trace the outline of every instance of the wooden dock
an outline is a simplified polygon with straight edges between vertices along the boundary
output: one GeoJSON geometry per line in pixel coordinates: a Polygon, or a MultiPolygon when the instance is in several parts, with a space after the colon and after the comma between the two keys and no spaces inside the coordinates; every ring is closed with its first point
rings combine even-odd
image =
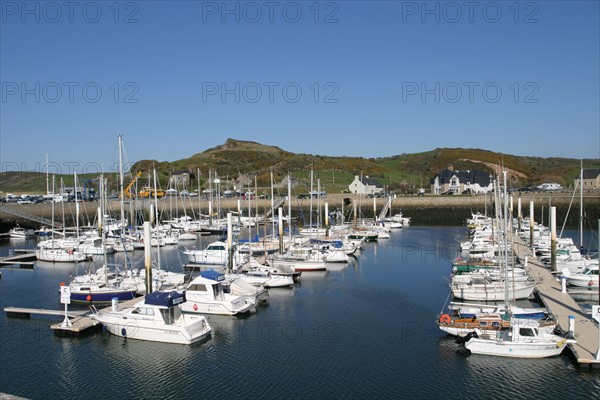
{"type": "Polygon", "coordinates": [[[33,268],[36,257],[35,252],[28,251],[24,250],[20,251],[15,250],[15,252],[20,254],[0,258],[0,267],[7,265],[17,265],[21,268],[29,268],[29,269],[33,268]]]}
{"type": "Polygon", "coordinates": [[[102,324],[89,316],[80,316],[82,317],[77,317],[70,320],[72,326],[64,328],[62,322],[56,323],[50,326],[56,336],[81,336],[100,331],[102,327],[102,324]]]}
{"type": "MultiPolygon", "coordinates": [[[[30,308],[10,307],[5,307],[4,310],[8,317],[25,318],[30,318],[31,314],[44,315],[59,316],[64,317],[64,310],[37,309],[30,308]]],[[[78,317],[89,313],[89,310],[68,310],[68,317],[78,317]]]]}
{"type": "MultiPolygon", "coordinates": [[[[62,336],[81,336],[100,331],[103,325],[91,317],[91,312],[87,310],[69,310],[68,315],[71,323],[71,327],[63,327],[63,322],[61,322],[50,325],[55,335],[62,336]]],[[[25,318],[30,318],[31,314],[64,317],[64,310],[35,309],[31,308],[5,307],[4,310],[8,317],[25,318]]],[[[130,307],[138,302],[143,301],[144,297],[136,297],[136,298],[119,303],[120,308],[130,307]]],[[[113,306],[112,305],[106,308],[107,309],[113,306]]]]}
{"type": "Polygon", "coordinates": [[[577,343],[568,345],[576,359],[578,364],[596,368],[600,367],[600,361],[595,359],[599,344],[599,329],[594,320],[589,318],[581,309],[569,293],[562,293],[562,285],[542,263],[532,255],[531,249],[519,238],[515,238],[513,248],[514,252],[527,271],[530,277],[536,282],[536,293],[545,306],[558,323],[560,328],[565,332],[569,332],[569,316],[573,316],[575,320],[575,337],[577,343]],[[527,265],[524,264],[527,256],[527,265]]]}

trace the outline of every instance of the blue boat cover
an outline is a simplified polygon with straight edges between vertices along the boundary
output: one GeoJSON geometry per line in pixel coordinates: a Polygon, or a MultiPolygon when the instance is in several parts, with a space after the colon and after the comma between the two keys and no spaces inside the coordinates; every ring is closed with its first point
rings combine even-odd
{"type": "Polygon", "coordinates": [[[224,274],[218,272],[214,270],[207,270],[205,271],[201,271],[200,274],[203,278],[210,279],[216,281],[222,281],[225,279],[224,274]]]}
{"type": "Polygon", "coordinates": [[[332,246],[337,249],[343,248],[343,244],[341,240],[325,240],[311,239],[310,242],[313,243],[332,246]]]}
{"type": "Polygon", "coordinates": [[[161,306],[168,307],[172,307],[178,304],[180,304],[186,301],[185,295],[186,294],[174,291],[163,292],[159,291],[155,291],[145,296],[145,304],[161,306]]]}

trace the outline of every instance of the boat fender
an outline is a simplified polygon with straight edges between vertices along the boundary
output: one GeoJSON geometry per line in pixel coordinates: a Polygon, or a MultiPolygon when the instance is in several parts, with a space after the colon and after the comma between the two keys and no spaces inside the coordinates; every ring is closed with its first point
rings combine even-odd
{"type": "Polygon", "coordinates": [[[68,252],[69,255],[72,255],[74,253],[72,249],[69,249],[68,252]]]}
{"type": "Polygon", "coordinates": [[[589,282],[588,283],[589,288],[590,287],[593,286],[594,283],[592,279],[591,278],[589,282]]]}
{"type": "Polygon", "coordinates": [[[451,321],[451,319],[449,315],[447,314],[442,314],[440,317],[439,322],[445,324],[449,324],[451,321]]]}
{"type": "Polygon", "coordinates": [[[122,327],[121,332],[122,336],[126,337],[126,328],[124,327],[122,327]]]}

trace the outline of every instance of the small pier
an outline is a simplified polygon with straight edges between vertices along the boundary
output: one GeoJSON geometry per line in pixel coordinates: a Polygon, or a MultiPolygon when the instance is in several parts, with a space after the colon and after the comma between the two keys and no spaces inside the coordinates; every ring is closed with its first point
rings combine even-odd
{"type": "Polygon", "coordinates": [[[0,267],[11,265],[16,265],[21,268],[25,268],[32,269],[34,265],[36,259],[35,250],[19,249],[15,249],[14,252],[16,254],[9,256],[0,258],[0,267]]]}
{"type": "Polygon", "coordinates": [[[568,345],[580,366],[586,365],[590,367],[600,368],[600,361],[595,359],[599,344],[599,329],[594,320],[586,315],[570,294],[562,292],[562,285],[556,278],[532,253],[530,248],[519,238],[515,238],[513,251],[521,262],[536,285],[536,293],[545,306],[558,323],[563,332],[569,332],[569,316],[573,316],[575,320],[575,337],[577,343],[568,345]],[[525,266],[526,256],[528,260],[525,266]]]}
{"type": "MultiPolygon", "coordinates": [[[[69,310],[67,314],[70,319],[71,327],[64,327],[62,322],[52,324],[50,327],[56,336],[81,336],[93,333],[98,332],[102,329],[102,324],[91,317],[91,311],[85,310],[69,310]]],[[[8,317],[21,318],[30,318],[31,314],[38,315],[64,317],[65,313],[64,310],[36,309],[32,308],[6,307],[4,309],[8,317]]],[[[119,303],[119,307],[130,307],[140,301],[143,301],[144,297],[137,297],[133,299],[119,303]]]]}
{"type": "MultiPolygon", "coordinates": [[[[31,314],[42,315],[59,316],[64,317],[64,310],[37,309],[31,308],[9,307],[5,307],[4,310],[8,317],[21,318],[30,318],[31,314]]],[[[87,310],[68,310],[68,317],[79,317],[90,312],[87,310]]]]}
{"type": "Polygon", "coordinates": [[[88,316],[80,316],[82,317],[77,317],[70,320],[72,326],[68,327],[64,327],[62,322],[56,323],[50,326],[56,336],[81,336],[100,331],[102,327],[101,323],[92,318],[88,316]]]}

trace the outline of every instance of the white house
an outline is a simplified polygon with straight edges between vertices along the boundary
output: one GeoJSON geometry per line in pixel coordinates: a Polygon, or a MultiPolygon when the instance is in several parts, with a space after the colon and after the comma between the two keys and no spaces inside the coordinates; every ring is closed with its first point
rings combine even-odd
{"type": "Polygon", "coordinates": [[[355,176],[355,179],[350,184],[348,188],[351,193],[358,194],[371,194],[383,192],[384,187],[381,183],[374,179],[370,179],[367,175],[361,179],[359,176],[355,176]]]}
{"type": "Polygon", "coordinates": [[[490,176],[483,172],[478,170],[454,171],[446,168],[445,170],[435,175],[431,180],[431,193],[435,195],[439,195],[443,193],[447,193],[451,192],[455,194],[460,194],[467,190],[474,194],[477,193],[486,193],[492,189],[492,185],[490,176]]]}

